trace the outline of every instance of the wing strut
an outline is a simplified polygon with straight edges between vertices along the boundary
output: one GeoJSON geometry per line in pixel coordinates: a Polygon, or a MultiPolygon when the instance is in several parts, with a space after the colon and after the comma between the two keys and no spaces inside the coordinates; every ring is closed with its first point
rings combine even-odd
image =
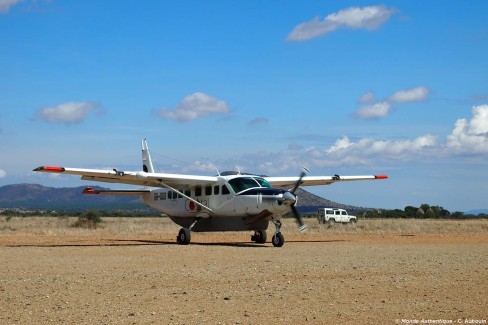
{"type": "Polygon", "coordinates": [[[212,213],[213,213],[213,210],[206,206],[194,199],[186,195],[180,191],[168,185],[160,180],[157,181],[163,186],[173,191],[191,201],[205,209],[212,213]]]}

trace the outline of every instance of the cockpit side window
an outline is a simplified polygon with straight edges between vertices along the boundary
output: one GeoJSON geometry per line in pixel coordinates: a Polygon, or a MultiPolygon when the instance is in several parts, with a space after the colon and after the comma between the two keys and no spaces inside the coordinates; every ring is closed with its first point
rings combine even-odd
{"type": "Polygon", "coordinates": [[[271,186],[269,182],[265,179],[260,177],[255,177],[257,178],[253,178],[257,181],[261,187],[271,188],[271,186]]]}
{"type": "Polygon", "coordinates": [[[260,185],[256,180],[251,177],[237,177],[239,178],[235,178],[228,181],[229,185],[231,186],[235,193],[238,193],[247,189],[252,188],[260,187],[260,185]]]}

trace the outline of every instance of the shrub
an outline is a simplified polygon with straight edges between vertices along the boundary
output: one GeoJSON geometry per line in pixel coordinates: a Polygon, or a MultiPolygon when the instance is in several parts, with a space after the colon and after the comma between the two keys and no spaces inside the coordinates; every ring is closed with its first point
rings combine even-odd
{"type": "Polygon", "coordinates": [[[99,211],[93,210],[89,210],[79,216],[77,221],[73,224],[73,227],[79,228],[96,229],[101,222],[103,221],[101,215],[102,215],[99,211]]]}

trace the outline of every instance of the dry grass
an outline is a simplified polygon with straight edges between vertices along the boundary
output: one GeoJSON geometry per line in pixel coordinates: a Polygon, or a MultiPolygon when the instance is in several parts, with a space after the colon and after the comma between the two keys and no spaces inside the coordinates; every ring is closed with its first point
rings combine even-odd
{"type": "MultiPolygon", "coordinates": [[[[123,217],[119,218],[111,217],[103,218],[103,221],[97,229],[74,228],[73,224],[77,221],[76,217],[59,218],[55,217],[14,217],[7,221],[7,218],[0,218],[0,234],[32,234],[48,236],[64,235],[69,236],[98,235],[139,236],[169,234],[173,236],[177,233],[180,227],[167,218],[135,218],[123,217]]],[[[313,235],[339,235],[343,234],[352,235],[381,235],[386,234],[395,235],[444,234],[467,233],[488,233],[488,220],[484,219],[476,220],[436,220],[414,219],[378,219],[366,220],[362,219],[356,224],[340,224],[326,225],[320,224],[314,219],[304,219],[309,226],[307,233],[313,235]]],[[[289,234],[296,233],[296,225],[293,219],[284,219],[282,231],[289,234]]],[[[270,225],[269,232],[273,231],[274,227],[270,225]]]]}

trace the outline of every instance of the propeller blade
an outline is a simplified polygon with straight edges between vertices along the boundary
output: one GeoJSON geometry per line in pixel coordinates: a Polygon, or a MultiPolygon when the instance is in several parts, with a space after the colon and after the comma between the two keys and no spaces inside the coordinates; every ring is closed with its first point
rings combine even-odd
{"type": "Polygon", "coordinates": [[[309,170],[305,167],[303,167],[299,176],[299,178],[295,184],[293,188],[290,192],[293,194],[295,194],[294,193],[300,185],[303,177],[307,175],[309,172],[309,170]]]}
{"type": "Polygon", "coordinates": [[[303,222],[303,220],[300,215],[295,206],[296,205],[291,205],[291,210],[299,226],[300,233],[307,229],[308,226],[303,222]]]}

